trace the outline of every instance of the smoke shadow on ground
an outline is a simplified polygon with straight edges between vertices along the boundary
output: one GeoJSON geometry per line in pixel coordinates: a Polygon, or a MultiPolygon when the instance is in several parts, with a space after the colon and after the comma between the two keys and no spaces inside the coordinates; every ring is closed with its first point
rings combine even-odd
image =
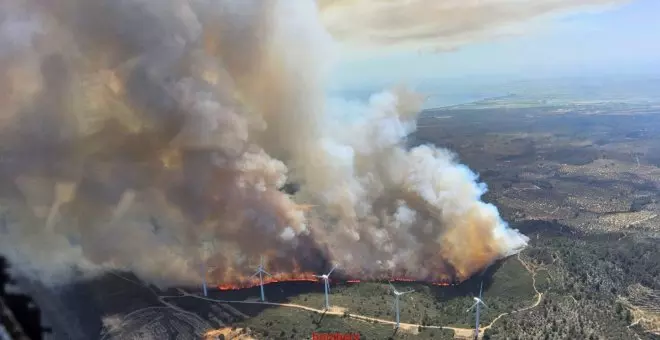
{"type": "MultiPolygon", "coordinates": [[[[112,272],[96,278],[61,287],[49,295],[58,301],[60,311],[76,323],[87,325],[86,334],[96,334],[100,328],[99,319],[104,315],[124,314],[139,309],[162,305],[158,300],[159,295],[177,296],[181,294],[176,289],[160,290],[154,287],[149,287],[133,274],[125,272],[112,272]]],[[[497,272],[508,259],[503,259],[495,262],[480,273],[459,284],[450,286],[437,286],[421,282],[400,282],[416,290],[426,290],[434,300],[442,304],[453,299],[477,296],[482,280],[484,292],[490,290],[497,272]]],[[[322,282],[296,282],[288,281],[270,283],[264,286],[267,301],[279,303],[293,303],[295,297],[306,294],[323,295],[324,290],[322,282]]],[[[528,220],[512,225],[534,240],[536,233],[542,236],[567,236],[574,237],[578,232],[572,228],[561,224],[547,221],[528,220]]],[[[250,288],[223,291],[211,288],[208,297],[213,299],[234,301],[257,300],[260,295],[260,286],[250,288]]],[[[209,314],[213,314],[213,303],[195,298],[175,298],[166,300],[205,319],[209,314]]],[[[279,307],[259,304],[230,304],[239,312],[230,319],[222,321],[231,325],[259,316],[266,310],[279,307]]],[[[338,267],[335,280],[331,282],[331,293],[343,286],[359,285],[361,283],[346,283],[338,267]]],[[[324,320],[319,314],[308,320],[322,326],[324,320]]],[[[201,284],[197,287],[185,287],[194,294],[201,295],[201,284]]],[[[309,307],[321,309],[322,305],[309,307]]],[[[388,281],[378,281],[386,285],[388,281]]]]}
{"type": "MultiPolygon", "coordinates": [[[[302,294],[313,293],[324,293],[322,282],[296,282],[289,281],[285,282],[276,282],[263,285],[267,302],[286,303],[291,303],[291,298],[302,294]]],[[[236,290],[212,290],[209,294],[209,298],[221,300],[241,301],[258,299],[260,295],[260,286],[236,290]]],[[[331,284],[331,291],[336,284],[331,284]]]]}
{"type": "MultiPolygon", "coordinates": [[[[319,294],[323,294],[323,284],[312,282],[276,282],[263,285],[267,302],[278,303],[293,303],[293,298],[300,295],[312,293],[319,294]]],[[[246,304],[232,303],[230,311],[225,309],[225,318],[221,321],[228,325],[233,325],[257,317],[267,310],[280,307],[276,306],[263,304],[246,304]]],[[[258,301],[260,298],[260,286],[234,290],[225,290],[209,289],[207,298],[211,299],[225,301],[258,301]]],[[[188,311],[193,312],[202,317],[214,313],[213,307],[215,304],[208,301],[192,297],[170,298],[168,301],[188,311]]],[[[325,315],[314,315],[313,323],[317,324],[321,324],[325,315]]],[[[169,295],[176,296],[181,294],[173,290],[165,292],[169,295]]],[[[197,295],[201,295],[201,291],[194,291],[193,294],[197,295]]],[[[337,285],[331,284],[331,292],[337,285]]],[[[322,306],[314,306],[315,308],[322,309],[322,306]]]]}
{"type": "MultiPolygon", "coordinates": [[[[139,280],[134,274],[126,272],[111,272],[100,277],[95,278],[72,284],[66,287],[66,291],[71,295],[77,295],[81,300],[88,301],[91,306],[94,306],[101,315],[111,315],[124,313],[130,311],[161,305],[156,296],[163,293],[154,287],[151,287],[139,280]]],[[[89,309],[88,313],[93,312],[89,309]]]]}
{"type": "Polygon", "coordinates": [[[558,238],[562,237],[574,239],[578,239],[589,242],[610,242],[619,240],[627,234],[622,231],[600,232],[592,232],[584,231],[568,225],[560,223],[555,220],[550,221],[544,220],[534,220],[533,219],[519,222],[510,226],[518,230],[530,239],[530,247],[534,245],[536,240],[550,238],[558,238]]]}
{"type": "MultiPolygon", "coordinates": [[[[400,282],[418,291],[423,290],[427,292],[435,302],[443,303],[459,298],[478,296],[481,283],[485,292],[490,290],[495,280],[494,276],[500,270],[502,266],[511,257],[507,257],[496,261],[480,272],[460,283],[447,286],[440,286],[425,282],[415,281],[409,281],[400,282]]],[[[288,282],[275,282],[264,285],[265,293],[267,301],[278,303],[293,303],[296,296],[313,293],[322,295],[324,291],[322,282],[288,282]]],[[[512,226],[531,238],[537,234],[561,236],[572,236],[577,233],[573,228],[558,223],[539,220],[527,220],[512,226]]],[[[259,286],[235,290],[210,290],[209,298],[220,300],[232,301],[259,300],[260,290],[259,286]]],[[[256,317],[266,310],[278,307],[268,305],[250,304],[232,305],[250,317],[256,317]]],[[[330,292],[336,291],[336,287],[353,285],[355,283],[346,283],[347,277],[343,277],[339,268],[335,274],[338,279],[331,283],[330,292]]],[[[177,305],[190,304],[190,310],[199,310],[205,302],[197,299],[185,299],[195,301],[177,301],[177,305]]],[[[388,282],[375,280],[370,282],[379,282],[384,284],[388,282]]],[[[321,309],[321,305],[314,307],[321,309]]],[[[179,295],[175,293],[171,295],[179,295]]]]}
{"type": "Polygon", "coordinates": [[[42,307],[44,315],[49,321],[56,338],[81,339],[89,339],[97,337],[103,328],[102,320],[103,316],[124,315],[143,308],[162,306],[157,297],[160,292],[147,286],[131,273],[123,272],[111,272],[101,276],[82,280],[61,286],[45,286],[38,282],[21,277],[17,278],[18,283],[26,292],[30,292],[42,307]]]}
{"type": "Polygon", "coordinates": [[[9,286],[18,283],[8,273],[9,269],[9,265],[4,257],[0,256],[0,325],[9,333],[10,337],[18,339],[25,336],[33,340],[39,340],[44,339],[46,334],[52,333],[50,328],[45,325],[42,319],[41,310],[30,295],[19,292],[8,292],[9,286]]]}
{"type": "MultiPolygon", "coordinates": [[[[494,263],[480,273],[461,283],[448,286],[438,286],[430,283],[411,281],[400,282],[411,288],[427,291],[434,301],[442,303],[458,298],[478,296],[481,282],[485,292],[494,282],[493,276],[507,259],[502,259],[494,263]]],[[[294,303],[294,297],[310,293],[323,294],[323,283],[305,282],[277,282],[264,285],[267,302],[284,303],[294,303]]],[[[209,292],[209,298],[228,301],[234,301],[257,300],[260,295],[260,287],[255,287],[237,290],[229,290],[223,291],[213,290],[209,292]]],[[[255,304],[232,304],[233,307],[250,317],[255,317],[267,310],[278,306],[255,304]]],[[[175,302],[180,306],[189,305],[190,310],[200,310],[208,302],[197,299],[187,299],[187,302],[179,301],[175,302]]],[[[342,286],[348,286],[361,283],[336,282],[330,285],[331,292],[342,286]]],[[[372,282],[379,282],[386,285],[388,281],[368,281],[372,282]]],[[[320,323],[323,318],[316,318],[314,322],[320,323]]],[[[321,305],[312,307],[322,309],[321,305]]]]}
{"type": "Polygon", "coordinates": [[[572,236],[578,234],[582,235],[583,233],[572,227],[555,221],[539,220],[531,219],[513,223],[512,222],[511,227],[518,230],[532,240],[537,237],[550,236],[572,236]]]}
{"type": "Polygon", "coordinates": [[[439,286],[427,284],[423,284],[428,286],[428,291],[434,300],[441,303],[463,297],[470,297],[479,295],[480,286],[483,281],[483,290],[486,291],[490,288],[494,280],[493,276],[501,267],[506,260],[506,259],[497,260],[481,272],[458,284],[447,286],[439,286]]]}
{"type": "MultiPolygon", "coordinates": [[[[481,282],[483,281],[484,290],[488,289],[492,283],[494,274],[498,271],[506,259],[502,259],[497,261],[480,273],[458,284],[446,286],[440,286],[425,282],[417,281],[393,281],[394,284],[405,284],[413,288],[423,286],[427,287],[434,298],[440,301],[447,301],[458,297],[473,296],[478,295],[481,282]]],[[[264,285],[265,294],[267,302],[284,303],[292,303],[294,297],[305,294],[313,293],[320,294],[324,293],[322,282],[296,282],[288,281],[286,282],[277,282],[264,285]]],[[[256,287],[234,290],[211,290],[209,293],[209,298],[220,300],[235,301],[255,300],[259,298],[260,294],[260,289],[257,285],[256,287]]],[[[348,283],[338,280],[330,283],[330,292],[334,291],[341,286],[349,286],[361,283],[348,283]]],[[[367,281],[387,284],[387,281],[376,281],[367,281]]],[[[266,308],[270,308],[272,306],[262,305],[266,308]]]]}

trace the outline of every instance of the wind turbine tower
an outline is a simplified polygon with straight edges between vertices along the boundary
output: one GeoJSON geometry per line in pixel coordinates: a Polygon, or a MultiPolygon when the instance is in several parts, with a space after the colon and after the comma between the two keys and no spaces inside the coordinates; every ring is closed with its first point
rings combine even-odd
{"type": "Polygon", "coordinates": [[[273,276],[271,274],[266,271],[265,270],[263,264],[263,256],[261,256],[260,260],[260,264],[258,267],[256,272],[251,277],[259,276],[260,284],[261,301],[264,302],[265,300],[264,290],[263,285],[263,274],[265,274],[269,276],[273,276]]]}
{"type": "Polygon", "coordinates": [[[336,264],[327,274],[319,275],[315,275],[315,277],[323,279],[324,283],[325,295],[325,306],[326,310],[330,310],[328,309],[330,308],[328,295],[329,293],[329,277],[332,272],[337,268],[336,264]]]}
{"type": "Polygon", "coordinates": [[[476,317],[475,334],[475,338],[478,338],[479,334],[479,328],[480,306],[482,305],[487,308],[488,306],[484,303],[482,299],[482,294],[483,282],[482,280],[480,287],[479,297],[474,297],[475,303],[466,311],[469,312],[476,307],[476,317]]]}
{"type": "MultiPolygon", "coordinates": [[[[202,257],[201,261],[202,281],[203,294],[206,298],[208,295],[208,282],[207,284],[208,279],[207,277],[209,268],[207,262],[209,259],[215,248],[215,244],[214,241],[206,242],[203,241],[202,246],[202,257]]],[[[153,225],[157,228],[153,232],[157,232],[160,228],[157,223],[153,225]]]]}
{"type": "Polygon", "coordinates": [[[208,277],[207,279],[209,269],[213,270],[214,269],[218,267],[211,266],[207,266],[206,262],[202,262],[202,274],[203,279],[202,283],[203,293],[205,297],[207,297],[208,283],[208,277]]]}
{"type": "Polygon", "coordinates": [[[389,284],[395,296],[395,300],[396,318],[396,324],[395,328],[399,329],[400,321],[400,311],[399,304],[400,296],[415,291],[412,289],[407,291],[401,292],[397,291],[395,287],[389,281],[389,284]]]}
{"type": "Polygon", "coordinates": [[[207,297],[207,280],[206,276],[207,276],[206,266],[204,262],[202,265],[203,289],[203,293],[204,297],[207,297]]]}

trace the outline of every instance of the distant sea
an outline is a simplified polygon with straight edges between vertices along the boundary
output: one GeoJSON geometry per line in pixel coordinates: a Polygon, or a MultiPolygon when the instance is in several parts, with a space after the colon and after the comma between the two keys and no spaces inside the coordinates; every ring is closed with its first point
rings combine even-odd
{"type": "Polygon", "coordinates": [[[444,93],[438,94],[430,94],[424,104],[423,109],[439,108],[464,104],[468,104],[490,98],[499,97],[507,95],[507,92],[494,92],[490,93],[461,94],[449,95],[444,93]]]}
{"type": "MultiPolygon", "coordinates": [[[[587,102],[651,103],[660,103],[660,76],[656,75],[628,76],[602,76],[562,77],[543,79],[492,79],[488,78],[452,79],[435,79],[422,81],[414,85],[412,89],[427,96],[427,100],[424,105],[424,109],[459,105],[515,94],[515,101],[523,100],[542,101],[555,104],[565,104],[587,102]]],[[[337,91],[331,94],[350,100],[366,101],[374,93],[382,91],[384,87],[375,87],[346,91],[337,91]]]]}
{"type": "MultiPolygon", "coordinates": [[[[467,104],[490,98],[505,96],[509,93],[505,91],[480,91],[471,93],[469,92],[454,92],[429,89],[421,90],[417,89],[417,91],[427,96],[427,98],[423,106],[423,109],[427,109],[451,106],[463,104],[467,104]]],[[[344,91],[339,91],[331,93],[331,96],[336,96],[344,99],[365,102],[369,100],[370,96],[380,91],[369,90],[365,89],[364,90],[344,91]]]]}

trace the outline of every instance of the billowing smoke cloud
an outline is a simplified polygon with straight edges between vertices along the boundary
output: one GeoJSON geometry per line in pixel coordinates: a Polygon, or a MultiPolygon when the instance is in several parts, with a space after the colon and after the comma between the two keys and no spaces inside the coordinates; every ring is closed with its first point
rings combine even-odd
{"type": "Polygon", "coordinates": [[[335,38],[359,47],[398,48],[412,47],[426,49],[452,50],[466,43],[492,36],[518,34],[524,29],[519,28],[521,23],[529,24],[529,20],[546,15],[578,10],[590,10],[628,2],[631,0],[418,0],[396,1],[368,0],[319,0],[319,5],[322,10],[322,20],[335,38]]]}
{"type": "Polygon", "coordinates": [[[198,283],[204,266],[215,282],[237,281],[251,273],[261,254],[267,257],[269,272],[296,272],[322,269],[329,262],[337,263],[347,276],[366,278],[387,277],[395,268],[397,275],[423,280],[463,279],[501,257],[523,248],[528,240],[501,220],[495,207],[479,201],[486,188],[451,152],[426,145],[407,150],[403,139],[415,129],[415,120],[421,101],[415,94],[398,89],[375,95],[366,104],[326,99],[323,86],[333,52],[333,41],[319,21],[317,4],[310,0],[156,0],[66,0],[56,2],[36,0],[1,0],[0,42],[1,182],[0,251],[27,273],[53,284],[114,269],[131,270],[145,280],[162,285],[198,283]],[[299,186],[293,196],[282,188],[299,186]]]}

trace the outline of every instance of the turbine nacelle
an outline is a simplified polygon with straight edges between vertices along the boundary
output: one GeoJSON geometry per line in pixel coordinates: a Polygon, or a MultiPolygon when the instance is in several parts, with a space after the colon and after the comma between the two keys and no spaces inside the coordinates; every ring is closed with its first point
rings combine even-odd
{"type": "Polygon", "coordinates": [[[389,284],[393,293],[396,296],[400,296],[409,293],[414,292],[414,289],[409,289],[411,290],[401,292],[397,291],[395,287],[389,281],[389,284]]]}
{"type": "Polygon", "coordinates": [[[273,276],[264,269],[263,260],[263,256],[261,256],[260,260],[260,264],[257,268],[257,270],[250,278],[257,276],[259,277],[260,285],[261,301],[265,301],[265,297],[263,285],[263,275],[261,274],[265,274],[272,277],[273,276]]]}
{"type": "Polygon", "coordinates": [[[326,281],[326,283],[328,279],[331,274],[338,266],[339,265],[335,265],[327,274],[318,275],[314,275],[315,277],[320,278],[326,281]]]}
{"type": "Polygon", "coordinates": [[[468,312],[469,312],[479,305],[484,306],[482,307],[488,308],[488,307],[482,300],[478,298],[474,298],[475,302],[476,301],[470,308],[465,311],[468,312]]]}
{"type": "Polygon", "coordinates": [[[264,266],[263,263],[263,256],[261,256],[260,261],[261,261],[256,271],[251,277],[254,277],[262,273],[272,277],[272,275],[266,271],[264,266]]]}
{"type": "MultiPolygon", "coordinates": [[[[480,305],[487,308],[489,307],[483,302],[482,298],[483,286],[483,281],[480,286],[479,297],[473,297],[473,298],[475,302],[471,307],[466,310],[466,312],[469,312],[480,305]]],[[[478,317],[478,312],[479,312],[477,308],[477,319],[478,317]]]]}
{"type": "Polygon", "coordinates": [[[414,290],[412,289],[407,291],[401,292],[396,291],[392,292],[397,296],[400,296],[405,294],[414,292],[414,290]]]}

